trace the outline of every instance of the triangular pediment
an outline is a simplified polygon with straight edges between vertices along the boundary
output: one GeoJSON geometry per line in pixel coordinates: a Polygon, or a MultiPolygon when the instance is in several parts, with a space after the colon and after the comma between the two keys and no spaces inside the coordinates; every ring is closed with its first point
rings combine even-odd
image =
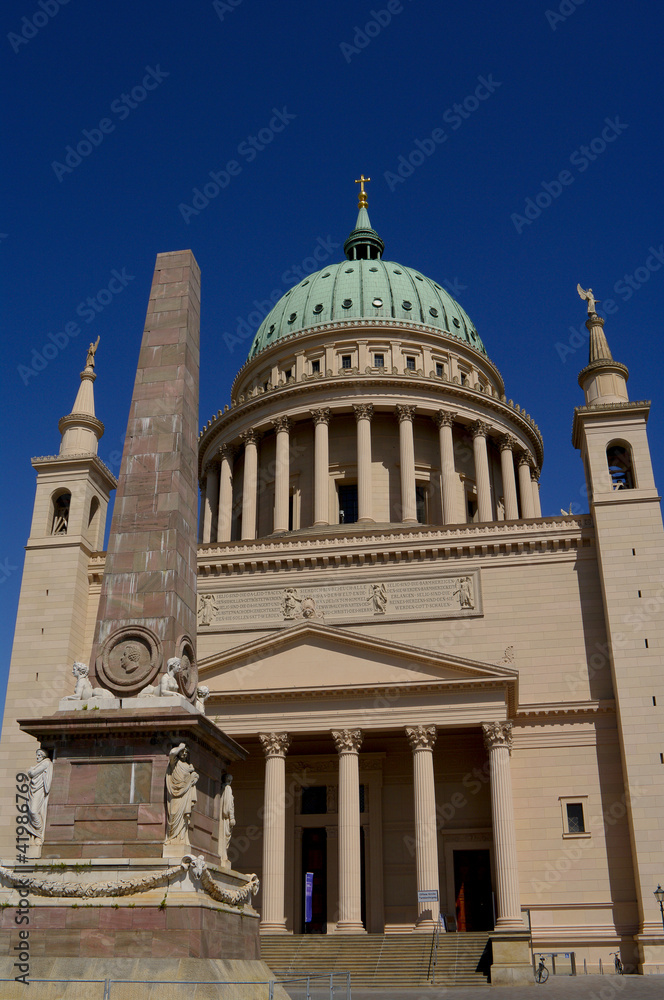
{"type": "Polygon", "coordinates": [[[513,668],[468,659],[451,654],[431,651],[361,633],[313,622],[304,622],[237,647],[210,655],[198,663],[200,679],[223,697],[245,696],[249,698],[291,692],[375,691],[385,689],[459,685],[502,686],[509,688],[509,701],[515,703],[518,672],[513,668]]]}

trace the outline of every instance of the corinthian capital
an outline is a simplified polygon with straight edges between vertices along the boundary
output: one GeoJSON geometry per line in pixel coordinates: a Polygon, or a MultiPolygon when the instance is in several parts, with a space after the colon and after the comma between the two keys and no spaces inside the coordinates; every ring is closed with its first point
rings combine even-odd
{"type": "Polygon", "coordinates": [[[514,452],[518,444],[517,439],[512,435],[506,434],[499,437],[499,446],[501,452],[507,450],[514,452]]]}
{"type": "Polygon", "coordinates": [[[357,729],[351,730],[346,729],[338,731],[332,731],[332,735],[336,749],[339,754],[346,753],[358,753],[363,740],[363,735],[361,730],[357,729]]]}
{"type": "Polygon", "coordinates": [[[330,420],[330,408],[322,408],[320,409],[315,409],[310,411],[314,424],[324,423],[325,424],[329,424],[330,420]]]}
{"type": "Polygon", "coordinates": [[[357,422],[358,420],[365,419],[371,420],[373,416],[373,404],[354,404],[353,408],[357,422]]]}
{"type": "Polygon", "coordinates": [[[266,757],[285,757],[289,748],[291,740],[290,736],[286,733],[279,733],[272,732],[265,734],[259,734],[259,739],[266,757]]]}
{"type": "Polygon", "coordinates": [[[273,422],[274,426],[276,432],[284,431],[289,432],[292,425],[290,419],[286,416],[280,416],[275,418],[273,422]]]}
{"type": "Polygon", "coordinates": [[[531,468],[534,466],[534,461],[532,457],[528,453],[524,452],[520,456],[518,460],[518,466],[522,466],[525,465],[531,468]]]}
{"type": "Polygon", "coordinates": [[[452,426],[456,417],[456,413],[443,410],[439,410],[434,417],[434,421],[439,428],[442,426],[452,426]]]}
{"type": "Polygon", "coordinates": [[[411,748],[414,752],[418,750],[432,750],[437,738],[437,731],[435,726],[430,726],[416,725],[418,726],[406,728],[406,734],[411,748]]]}
{"type": "Polygon", "coordinates": [[[511,755],[512,745],[512,722],[496,722],[483,723],[482,728],[484,739],[486,749],[490,751],[496,749],[506,747],[511,755]]]}
{"type": "Polygon", "coordinates": [[[253,429],[249,429],[239,435],[245,446],[250,445],[257,445],[258,441],[258,432],[253,429]]]}
{"type": "Polygon", "coordinates": [[[413,421],[416,407],[411,405],[396,404],[396,410],[399,422],[406,421],[413,421]]]}
{"type": "Polygon", "coordinates": [[[476,420],[470,427],[473,438],[480,436],[485,438],[488,437],[491,428],[489,424],[480,420],[476,420]]]}
{"type": "Polygon", "coordinates": [[[231,445],[226,444],[219,446],[219,454],[222,461],[227,461],[231,462],[234,456],[235,450],[231,445]]]}

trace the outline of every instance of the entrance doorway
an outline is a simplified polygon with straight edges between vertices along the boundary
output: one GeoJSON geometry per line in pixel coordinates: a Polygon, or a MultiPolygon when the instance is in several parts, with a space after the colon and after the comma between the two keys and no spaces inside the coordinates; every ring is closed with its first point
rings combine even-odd
{"type": "Polygon", "coordinates": [[[302,875],[301,879],[302,889],[302,922],[301,933],[315,933],[322,934],[327,932],[327,839],[326,828],[304,828],[302,832],[302,875]],[[309,871],[313,873],[312,916],[311,922],[305,924],[305,911],[306,902],[305,897],[306,875],[309,871]]]}
{"type": "Polygon", "coordinates": [[[458,931],[482,931],[494,929],[493,916],[490,859],[490,850],[454,850],[455,915],[458,931]]]}

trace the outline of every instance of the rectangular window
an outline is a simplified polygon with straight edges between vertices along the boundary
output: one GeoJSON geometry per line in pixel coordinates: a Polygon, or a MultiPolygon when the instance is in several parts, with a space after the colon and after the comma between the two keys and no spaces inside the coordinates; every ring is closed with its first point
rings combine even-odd
{"type": "Polygon", "coordinates": [[[294,501],[294,497],[292,493],[289,495],[288,506],[288,530],[291,531],[293,530],[293,519],[294,501]]]}
{"type": "Polygon", "coordinates": [[[478,507],[476,499],[472,495],[467,495],[467,522],[470,523],[477,521],[478,507]]]}
{"type": "Polygon", "coordinates": [[[444,373],[443,364],[441,363],[436,363],[435,369],[437,378],[438,377],[442,378],[444,373]]]}
{"type": "Polygon", "coordinates": [[[465,386],[468,382],[468,378],[466,374],[462,372],[460,374],[460,384],[465,386]]]}
{"type": "Polygon", "coordinates": [[[567,832],[571,834],[580,834],[585,833],[585,829],[583,809],[583,804],[578,802],[576,803],[566,803],[567,825],[567,832]]]}
{"type": "Polygon", "coordinates": [[[366,805],[365,802],[365,788],[364,784],[360,784],[359,789],[359,803],[360,813],[364,813],[366,805]]]}
{"type": "Polygon", "coordinates": [[[427,512],[426,508],[427,496],[427,489],[425,485],[416,485],[416,515],[418,523],[423,524],[427,523],[427,512]]]}
{"type": "Polygon", "coordinates": [[[416,367],[415,357],[407,356],[406,359],[406,369],[408,370],[415,371],[416,367]]]}
{"type": "Polygon", "coordinates": [[[352,360],[351,355],[343,355],[341,359],[342,365],[342,369],[350,369],[352,366],[352,360]]]}
{"type": "Polygon", "coordinates": [[[301,805],[301,814],[306,815],[327,814],[327,786],[323,785],[321,786],[311,786],[302,788],[301,805]]]}
{"type": "Polygon", "coordinates": [[[341,524],[358,522],[358,491],[357,484],[348,484],[340,483],[338,487],[339,517],[339,523],[341,524]]]}
{"type": "Polygon", "coordinates": [[[312,374],[318,374],[320,371],[320,361],[318,360],[314,360],[311,364],[311,368],[312,374]]]}
{"type": "Polygon", "coordinates": [[[384,354],[380,353],[378,354],[374,354],[374,367],[379,368],[384,368],[384,354]]]}
{"type": "Polygon", "coordinates": [[[292,376],[292,369],[291,368],[287,369],[286,369],[284,373],[286,380],[289,380],[292,376]]]}

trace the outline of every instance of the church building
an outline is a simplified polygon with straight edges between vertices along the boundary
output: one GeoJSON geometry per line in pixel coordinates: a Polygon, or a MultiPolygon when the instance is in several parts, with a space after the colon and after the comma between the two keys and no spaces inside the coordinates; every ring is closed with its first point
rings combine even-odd
{"type": "MultiPolygon", "coordinates": [[[[662,615],[664,535],[646,433],[649,403],[629,401],[626,367],[613,359],[591,290],[583,292],[591,347],[573,418],[573,442],[585,470],[590,513],[542,517],[538,492],[544,445],[536,421],[513,399],[471,318],[434,278],[386,258],[383,240],[372,227],[362,183],[357,221],[344,246],[344,260],[310,274],[287,292],[263,320],[227,400],[199,434],[198,455],[201,496],[197,596],[198,681],[210,688],[205,714],[249,753],[232,767],[236,817],[229,854],[234,870],[256,873],[262,885],[255,902],[265,942],[284,935],[418,934],[442,925],[450,932],[491,934],[504,941],[531,940],[534,952],[574,953],[578,970],[596,971],[617,950],[627,965],[642,973],[664,972],[664,934],[655,890],[664,876],[662,615]]],[[[34,744],[15,721],[37,709],[25,686],[39,651],[39,712],[46,716],[72,688],[72,663],[90,660],[104,565],[104,523],[115,480],[96,454],[103,427],[93,409],[94,364],[86,366],[72,413],[62,419],[60,454],[33,460],[37,482],[0,751],[2,808],[12,799],[14,773],[33,764],[34,744]],[[45,646],[38,632],[47,621],[51,638],[45,646]]]]}

